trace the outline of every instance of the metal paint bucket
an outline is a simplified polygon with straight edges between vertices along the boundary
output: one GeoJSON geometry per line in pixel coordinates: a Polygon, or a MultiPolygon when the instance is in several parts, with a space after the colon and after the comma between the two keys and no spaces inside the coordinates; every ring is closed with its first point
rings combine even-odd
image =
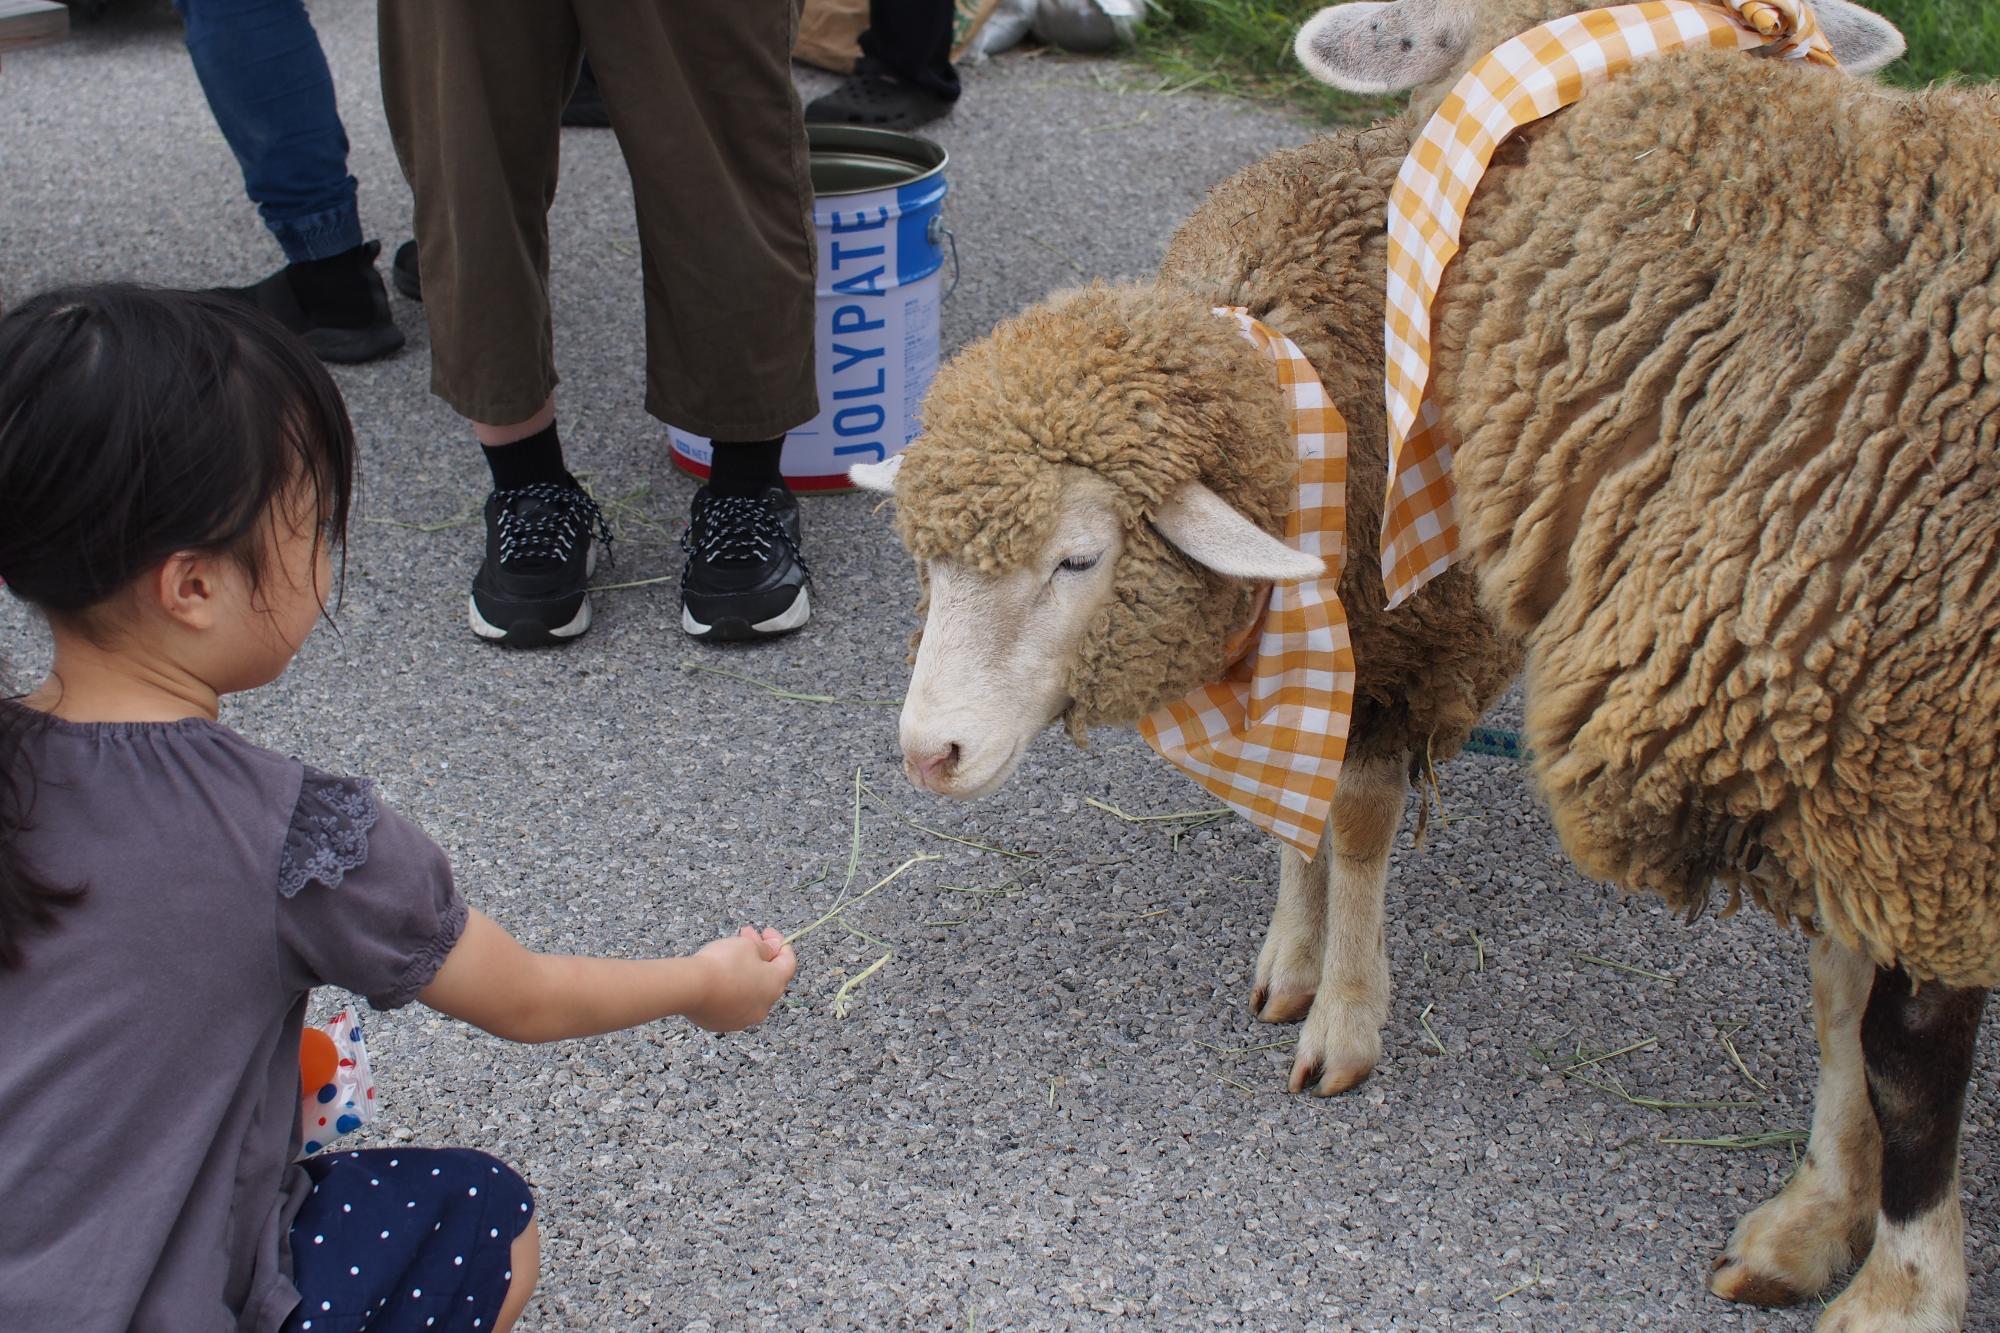
{"type": "MultiPolygon", "coordinates": [[[[793,491],[852,490],[846,470],[855,463],[881,461],[900,452],[917,433],[918,409],[938,367],[941,270],[949,234],[940,212],[947,190],[944,149],[924,138],[893,131],[845,126],[808,126],[818,260],[815,342],[820,415],[788,435],[780,466],[793,491]]],[[[713,452],[709,440],[670,427],[673,457],[684,470],[706,478],[713,452]]]]}

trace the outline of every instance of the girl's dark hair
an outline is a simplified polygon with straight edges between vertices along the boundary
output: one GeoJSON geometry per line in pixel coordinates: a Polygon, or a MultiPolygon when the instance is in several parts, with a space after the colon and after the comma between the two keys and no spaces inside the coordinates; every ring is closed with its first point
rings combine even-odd
{"type": "MultiPolygon", "coordinates": [[[[56,619],[80,617],[176,551],[226,552],[259,579],[266,513],[296,491],[314,503],[326,541],[344,543],[353,481],[355,441],[345,407],[329,375],[305,346],[268,317],[229,297],[118,284],[57,289],[29,299],[0,319],[0,577],[14,595],[56,619]]],[[[21,965],[25,935],[54,925],[57,908],[82,892],[48,883],[21,861],[16,843],[32,809],[34,786],[21,741],[42,715],[11,703],[0,707],[0,970],[21,965]]]]}

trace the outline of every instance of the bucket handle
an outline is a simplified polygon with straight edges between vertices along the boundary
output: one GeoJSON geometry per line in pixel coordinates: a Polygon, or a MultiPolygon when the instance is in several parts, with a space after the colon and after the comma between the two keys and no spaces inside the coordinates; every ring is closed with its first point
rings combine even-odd
{"type": "Polygon", "coordinates": [[[941,215],[934,215],[927,228],[927,239],[932,246],[938,246],[940,235],[949,245],[953,271],[952,282],[943,295],[941,301],[949,301],[957,286],[961,275],[955,236],[951,229],[945,226],[941,215]]]}

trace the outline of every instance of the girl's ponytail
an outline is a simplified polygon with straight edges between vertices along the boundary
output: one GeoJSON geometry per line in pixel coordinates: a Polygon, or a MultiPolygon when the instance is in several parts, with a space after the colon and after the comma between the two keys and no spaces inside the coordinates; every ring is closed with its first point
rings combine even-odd
{"type": "Polygon", "coordinates": [[[24,963],[26,937],[56,925],[58,909],[81,899],[82,889],[49,884],[22,861],[14,844],[20,831],[27,827],[33,801],[34,781],[22,743],[29,729],[44,723],[42,718],[30,710],[10,703],[0,703],[0,971],[19,968],[24,963]]]}

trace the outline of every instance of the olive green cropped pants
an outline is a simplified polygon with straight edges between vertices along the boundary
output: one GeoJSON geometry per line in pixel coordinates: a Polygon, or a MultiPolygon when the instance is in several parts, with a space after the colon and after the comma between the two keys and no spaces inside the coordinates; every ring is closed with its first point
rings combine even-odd
{"type": "Polygon", "coordinates": [[[383,96],[397,154],[414,195],[419,263],[432,342],[432,390],[471,421],[511,425],[538,412],[557,384],[550,311],[548,211],[557,188],[560,118],[586,48],[633,184],[643,272],[648,413],[683,429],[723,440],[768,439],[806,422],[817,413],[813,353],[814,251],[807,141],[788,61],[798,19],[798,0],[379,0],[383,96]]]}

